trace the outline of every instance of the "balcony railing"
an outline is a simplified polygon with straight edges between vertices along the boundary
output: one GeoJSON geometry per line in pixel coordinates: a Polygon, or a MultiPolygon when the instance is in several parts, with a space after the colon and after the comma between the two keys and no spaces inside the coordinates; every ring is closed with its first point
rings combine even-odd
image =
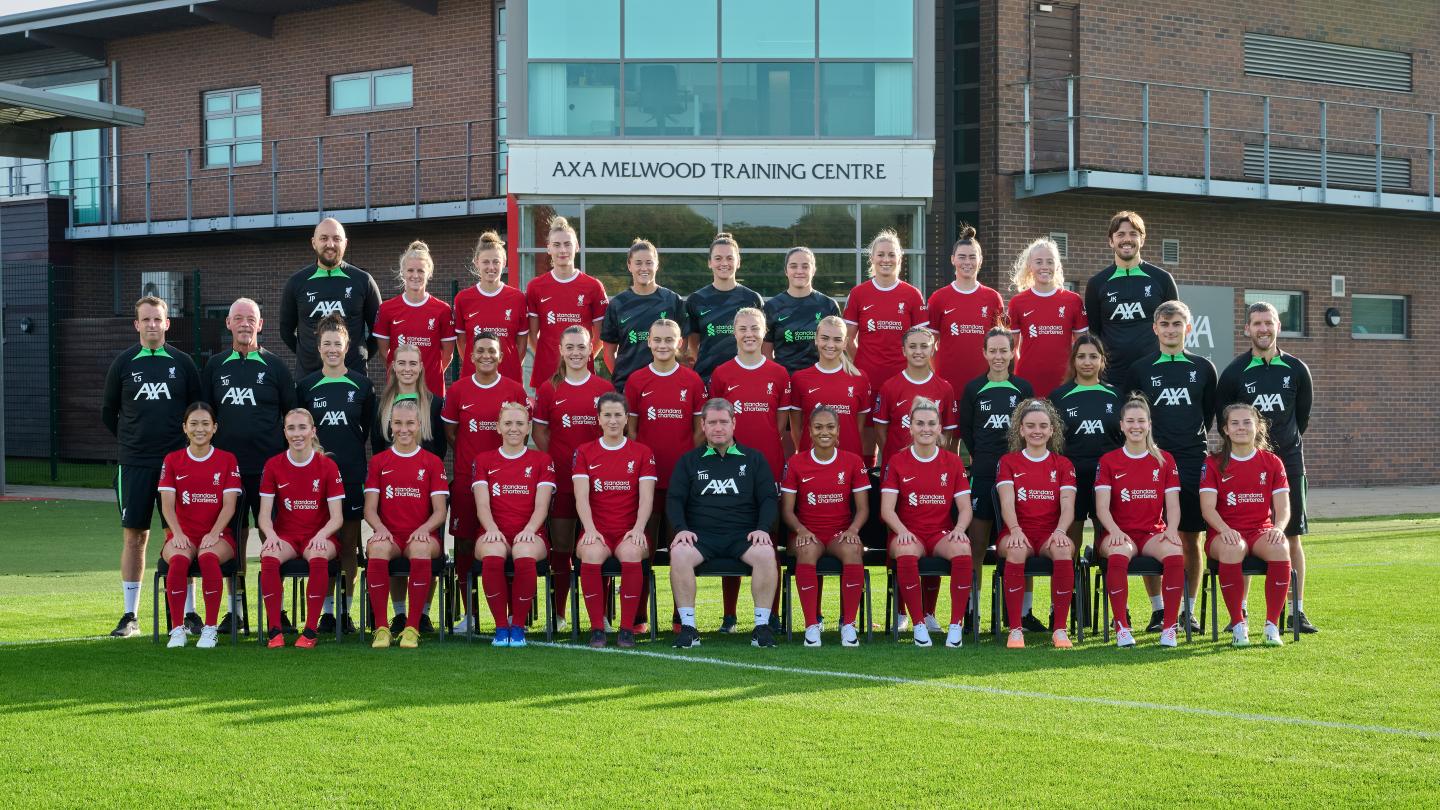
{"type": "Polygon", "coordinates": [[[0,194],[62,193],[72,198],[68,237],[77,238],[148,235],[309,225],[328,215],[347,221],[381,221],[491,213],[503,191],[496,145],[495,118],[264,141],[263,161],[252,165],[206,167],[204,146],[119,154],[72,161],[34,161],[7,168],[0,180],[0,194]],[[53,173],[75,178],[76,164],[104,165],[99,178],[54,181],[53,173]]]}
{"type": "Polygon", "coordinates": [[[1016,175],[1016,196],[1031,196],[1082,187],[1389,208],[1436,212],[1436,113],[1335,100],[1266,94],[1166,83],[1085,75],[1019,82],[1019,107],[1005,123],[1023,132],[1021,163],[1005,163],[1016,175]]]}

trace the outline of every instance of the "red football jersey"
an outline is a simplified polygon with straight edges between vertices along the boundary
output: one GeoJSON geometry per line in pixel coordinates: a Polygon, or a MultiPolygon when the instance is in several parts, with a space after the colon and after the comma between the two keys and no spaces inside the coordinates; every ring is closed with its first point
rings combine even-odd
{"type": "Polygon", "coordinates": [[[1122,447],[1102,455],[1095,483],[1095,490],[1107,489],[1111,491],[1109,505],[1112,518],[1118,527],[1139,544],[1166,529],[1165,494],[1180,489],[1177,466],[1172,456],[1161,450],[1162,459],[1158,460],[1147,452],[1138,457],[1130,456],[1126,448],[1122,447]]]}
{"type": "Polygon", "coordinates": [[[322,453],[315,453],[303,464],[296,463],[286,451],[271,457],[264,466],[259,491],[260,496],[275,497],[274,530],[281,538],[293,543],[306,544],[329,520],[328,502],[345,499],[344,485],[336,462],[322,453]]]}
{"type": "Polygon", "coordinates": [[[815,365],[795,372],[792,378],[792,405],[800,411],[800,435],[797,440],[797,452],[810,449],[809,416],[817,406],[825,405],[833,409],[840,415],[839,448],[857,454],[861,453],[861,438],[857,421],[860,414],[869,414],[873,406],[872,388],[864,374],[850,375],[839,369],[827,372],[815,365]]]}
{"type": "Polygon", "coordinates": [[[950,516],[952,504],[970,494],[970,485],[959,456],[942,448],[930,460],[921,460],[910,447],[906,452],[897,454],[887,463],[881,492],[897,492],[896,513],[900,520],[917,538],[926,539],[953,529],[955,525],[950,516]]]}
{"type": "Polygon", "coordinates": [[[1048,451],[1040,460],[1032,459],[1021,450],[1003,455],[998,466],[996,486],[1013,486],[1014,490],[1016,516],[1022,530],[1033,545],[1043,544],[1056,529],[1061,511],[1060,494],[1063,489],[1076,490],[1076,478],[1072,462],[1062,455],[1048,451]]]}
{"type": "MultiPolygon", "coordinates": [[[[205,457],[197,459],[190,455],[188,446],[170,453],[164,457],[157,490],[175,492],[175,510],[180,527],[193,544],[198,547],[200,539],[212,529],[223,508],[223,495],[227,492],[243,493],[237,459],[233,454],[213,447],[205,457]]],[[[222,536],[233,542],[233,533],[228,526],[222,531],[222,536]]],[[[167,528],[167,541],[173,533],[167,528]]]]}
{"type": "Polygon", "coordinates": [[[878,393],[871,417],[874,422],[886,425],[886,440],[882,451],[881,462],[887,462],[893,455],[911,444],[910,423],[910,412],[915,399],[919,397],[935,402],[939,408],[942,428],[950,432],[958,426],[958,408],[954,390],[950,384],[932,371],[922,382],[912,381],[903,370],[885,382],[878,393]]]}
{"type": "Polygon", "coordinates": [[[535,350],[530,381],[531,387],[536,388],[555,373],[560,364],[559,351],[560,338],[566,328],[573,325],[581,325],[588,328],[603,319],[608,301],[604,285],[598,280],[582,272],[565,281],[556,280],[553,270],[530,281],[525,291],[528,315],[537,318],[539,323],[538,335],[531,335],[535,350]]]}
{"type": "Polygon", "coordinates": [[[927,306],[929,326],[939,337],[934,361],[937,372],[959,393],[968,382],[989,370],[984,355],[984,334],[1002,320],[1004,313],[1002,298],[996,290],[981,284],[969,292],[960,292],[952,282],[935,291],[930,297],[927,306]]]}
{"type": "Polygon", "coordinates": [[[458,425],[454,446],[456,480],[467,481],[472,463],[479,453],[499,448],[502,441],[497,429],[500,407],[507,401],[530,405],[526,390],[518,380],[500,376],[488,386],[482,385],[472,376],[463,377],[451,386],[443,404],[441,415],[444,422],[458,425]]]}
{"type": "Polygon", "coordinates": [[[609,381],[591,373],[584,382],[578,384],[565,380],[557,387],[549,380],[542,383],[537,390],[534,405],[534,422],[548,426],[549,432],[548,452],[555,465],[558,491],[572,492],[571,476],[574,453],[579,446],[599,438],[602,432],[597,419],[597,399],[603,394],[615,390],[609,381]]]}
{"type": "Polygon", "coordinates": [[[901,337],[910,328],[928,323],[924,300],[914,286],[902,281],[889,288],[881,288],[873,278],[850,290],[843,316],[845,321],[857,330],[857,346],[854,358],[855,365],[866,375],[873,389],[905,367],[901,337]]]}
{"type": "Polygon", "coordinates": [[[824,463],[816,459],[813,450],[792,455],[787,463],[781,487],[782,491],[795,494],[795,514],[800,523],[812,532],[821,542],[828,543],[849,527],[853,517],[853,493],[870,490],[870,480],[860,457],[854,453],[838,449],[833,457],[824,463]]]}
{"type": "MultiPolygon", "coordinates": [[[[1219,457],[1212,455],[1207,457],[1200,487],[1201,492],[1217,492],[1217,512],[1229,527],[1248,537],[1273,527],[1272,514],[1272,498],[1288,491],[1289,485],[1283,463],[1273,452],[1261,450],[1241,459],[1232,454],[1223,473],[1219,469],[1219,457]]],[[[1214,530],[1207,530],[1208,536],[1215,536],[1214,530]]]]}
{"type": "MultiPolygon", "coordinates": [[[[622,535],[633,528],[638,514],[641,480],[658,480],[656,457],[649,447],[634,440],[624,439],[618,447],[606,447],[600,439],[580,445],[575,454],[573,472],[576,488],[586,488],[592,517],[596,530],[607,536],[622,535]]],[[[652,503],[652,514],[664,505],[652,503]]]]}
{"type": "Polygon", "coordinates": [[[395,350],[402,344],[416,345],[420,349],[427,387],[436,395],[443,396],[445,391],[444,368],[442,364],[443,343],[455,340],[451,307],[439,298],[428,293],[422,304],[411,304],[402,294],[385,301],[380,306],[375,322],[374,335],[389,341],[385,363],[387,369],[392,362],[395,350]]]}
{"type": "MultiPolygon", "coordinates": [[[[397,545],[404,549],[410,535],[430,519],[433,512],[432,495],[449,495],[443,462],[431,452],[418,447],[408,455],[399,454],[393,447],[371,457],[364,491],[379,493],[378,512],[381,523],[390,531],[397,545]]],[[[435,531],[438,538],[443,525],[435,531]]]]}
{"type": "MultiPolygon", "coordinates": [[[[501,532],[510,540],[524,528],[534,513],[537,495],[541,487],[556,488],[556,471],[550,456],[538,450],[527,448],[513,458],[505,454],[503,448],[485,452],[478,456],[473,463],[472,488],[487,487],[490,512],[501,532]]],[[[543,538],[545,534],[543,521],[538,532],[543,538]]]]}
{"type": "Polygon", "coordinates": [[[747,367],[735,357],[715,369],[711,378],[708,396],[730,400],[735,408],[735,425],[734,442],[761,452],[769,464],[774,480],[779,481],[783,472],[784,458],[782,443],[777,421],[782,411],[791,409],[792,390],[790,376],[784,367],[772,360],[762,358],[759,366],[747,367]]]}
{"type": "Polygon", "coordinates": [[[527,305],[524,293],[511,286],[502,284],[494,294],[485,293],[477,284],[462,290],[456,294],[454,312],[454,330],[459,339],[457,348],[461,359],[460,378],[466,378],[474,373],[474,365],[471,357],[474,337],[482,332],[491,332],[499,339],[502,351],[499,374],[522,383],[522,358],[517,347],[518,338],[528,333],[527,305]]]}
{"type": "Polygon", "coordinates": [[[1071,347],[1076,336],[1089,329],[1082,298],[1078,294],[1062,288],[1044,296],[1028,288],[1011,299],[1008,310],[1011,330],[1019,336],[1015,374],[1030,382],[1037,393],[1052,391],[1064,382],[1071,347]]]}
{"type": "Polygon", "coordinates": [[[673,470],[680,457],[694,447],[694,417],[699,416],[704,403],[704,384],[692,369],[677,365],[670,373],[662,375],[655,371],[652,364],[648,364],[628,376],[624,392],[631,416],[637,417],[636,440],[655,451],[659,490],[667,488],[673,470]]]}

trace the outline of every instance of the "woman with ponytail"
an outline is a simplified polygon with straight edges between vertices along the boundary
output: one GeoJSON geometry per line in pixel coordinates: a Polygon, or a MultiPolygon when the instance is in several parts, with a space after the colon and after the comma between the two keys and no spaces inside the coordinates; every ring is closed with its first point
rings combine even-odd
{"type": "Polygon", "coordinates": [[[471,268],[478,281],[474,286],[463,289],[455,296],[454,309],[455,329],[461,361],[460,380],[475,372],[472,343],[480,333],[489,333],[497,337],[501,345],[500,375],[522,383],[522,365],[531,336],[525,293],[502,282],[507,260],[506,244],[495,231],[486,231],[480,235],[472,256],[471,268]]]}
{"type": "Polygon", "coordinates": [[[444,373],[454,355],[456,335],[452,329],[452,307],[426,290],[434,271],[434,262],[428,245],[422,241],[412,241],[401,255],[399,262],[398,277],[402,285],[402,293],[381,303],[375,324],[374,333],[387,368],[393,363],[395,349],[402,345],[414,345],[420,349],[430,391],[442,397],[445,389],[444,373]]]}

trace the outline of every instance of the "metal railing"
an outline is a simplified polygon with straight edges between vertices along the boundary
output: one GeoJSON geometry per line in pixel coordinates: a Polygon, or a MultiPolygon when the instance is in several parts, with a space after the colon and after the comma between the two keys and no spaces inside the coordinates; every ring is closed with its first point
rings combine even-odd
{"type": "Polygon", "coordinates": [[[1154,176],[1199,177],[1207,194],[1215,179],[1260,179],[1267,197],[1273,180],[1292,186],[1317,186],[1323,193],[1335,186],[1374,192],[1373,204],[1379,208],[1387,191],[1423,196],[1425,210],[1436,211],[1436,112],[1332,100],[1089,75],[1076,75],[1014,83],[1021,91],[1021,118],[1004,122],[1023,129],[1023,183],[1026,191],[1034,191],[1036,175],[1051,169],[1037,166],[1037,136],[1050,142],[1052,152],[1059,152],[1063,125],[1063,168],[1072,187],[1083,169],[1100,168],[1139,173],[1143,190],[1154,176]],[[1312,146],[1318,166],[1317,177],[1275,176],[1271,150],[1296,145],[1312,146]],[[1404,174],[1423,177],[1421,186],[1387,184],[1387,166],[1394,171],[1396,153],[1422,160],[1426,170],[1404,174]],[[1373,160],[1373,177],[1359,183],[1352,172],[1338,183],[1332,167],[1342,159],[1353,168],[1361,157],[1373,160]],[[1260,176],[1246,175],[1243,163],[1243,146],[1260,146],[1262,155],[1260,176]],[[1064,115],[1037,117],[1036,106],[1060,107],[1063,98],[1064,115]],[[1168,171],[1153,171],[1162,135],[1168,171]],[[1173,118],[1152,113],[1157,97],[1163,94],[1173,118]],[[1103,137],[1088,138],[1086,129],[1103,131],[1103,137]],[[1217,167],[1217,152],[1222,144],[1226,147],[1217,167]]]}
{"type": "Polygon", "coordinates": [[[150,226],[159,222],[228,219],[230,228],[242,217],[361,210],[368,221],[382,208],[407,205],[418,213],[420,206],[433,203],[468,203],[499,196],[495,118],[479,119],[323,135],[261,140],[268,152],[259,164],[205,166],[205,146],[121,153],[67,161],[30,161],[7,167],[0,196],[14,196],[57,191],[52,187],[50,166],[68,162],[70,181],[59,184],[58,191],[75,201],[81,195],[99,196],[99,210],[87,216],[77,213],[94,207],[72,204],[70,226],[150,226]],[[89,161],[104,164],[99,181],[74,182],[74,163],[89,161]]]}

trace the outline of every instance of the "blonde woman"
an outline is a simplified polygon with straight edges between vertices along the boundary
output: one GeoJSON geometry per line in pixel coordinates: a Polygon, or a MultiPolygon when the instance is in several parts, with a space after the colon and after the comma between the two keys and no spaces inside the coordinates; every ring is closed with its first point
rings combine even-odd
{"type": "MultiPolygon", "coordinates": [[[[828,316],[819,321],[815,330],[814,346],[818,360],[812,365],[794,372],[791,381],[794,407],[790,412],[790,432],[797,442],[796,452],[805,452],[811,448],[809,431],[804,429],[804,422],[817,406],[825,405],[834,411],[840,419],[838,448],[858,455],[862,453],[861,441],[866,421],[873,407],[873,395],[868,379],[858,370],[845,352],[848,328],[839,316],[828,316]]],[[[861,457],[868,464],[873,460],[861,457]]]]}
{"type": "Polygon", "coordinates": [[[477,279],[476,284],[456,294],[454,311],[455,329],[461,360],[460,378],[474,374],[474,365],[471,357],[473,341],[479,334],[488,333],[495,335],[501,343],[502,361],[499,371],[500,375],[522,383],[522,365],[530,335],[530,329],[525,294],[502,281],[506,266],[506,244],[495,231],[486,231],[480,235],[472,255],[471,268],[477,279]]]}
{"type": "Polygon", "coordinates": [[[402,293],[381,303],[373,332],[388,369],[393,360],[395,350],[401,345],[414,345],[420,350],[428,384],[434,394],[444,396],[444,371],[449,365],[454,354],[456,337],[452,325],[452,310],[449,304],[429,293],[427,288],[434,271],[434,262],[427,243],[413,240],[401,255],[397,274],[402,286],[402,293]]]}
{"type": "Polygon", "coordinates": [[[417,345],[403,344],[393,351],[384,386],[377,400],[375,422],[370,433],[372,452],[377,454],[389,447],[390,439],[388,428],[390,413],[396,401],[413,400],[418,403],[421,422],[421,446],[444,460],[448,448],[442,418],[444,397],[434,394],[428,383],[428,374],[424,366],[423,354],[417,345]]]}
{"type": "Polygon", "coordinates": [[[1009,325],[1019,339],[1015,373],[1030,381],[1037,393],[1051,392],[1064,381],[1070,349],[1074,338],[1089,329],[1083,302],[1079,295],[1064,288],[1064,275],[1059,249],[1053,240],[1043,237],[1032,241],[1017,257],[1012,267],[1012,283],[1018,292],[1010,301],[1008,309],[1009,325]]]}
{"type": "Polygon", "coordinates": [[[929,322],[923,297],[915,287],[900,278],[904,254],[899,235],[894,230],[884,229],[874,237],[868,248],[870,279],[851,290],[844,312],[844,319],[851,328],[847,350],[860,370],[867,375],[873,389],[878,389],[907,366],[901,345],[903,337],[913,328],[926,326],[929,322]]]}

